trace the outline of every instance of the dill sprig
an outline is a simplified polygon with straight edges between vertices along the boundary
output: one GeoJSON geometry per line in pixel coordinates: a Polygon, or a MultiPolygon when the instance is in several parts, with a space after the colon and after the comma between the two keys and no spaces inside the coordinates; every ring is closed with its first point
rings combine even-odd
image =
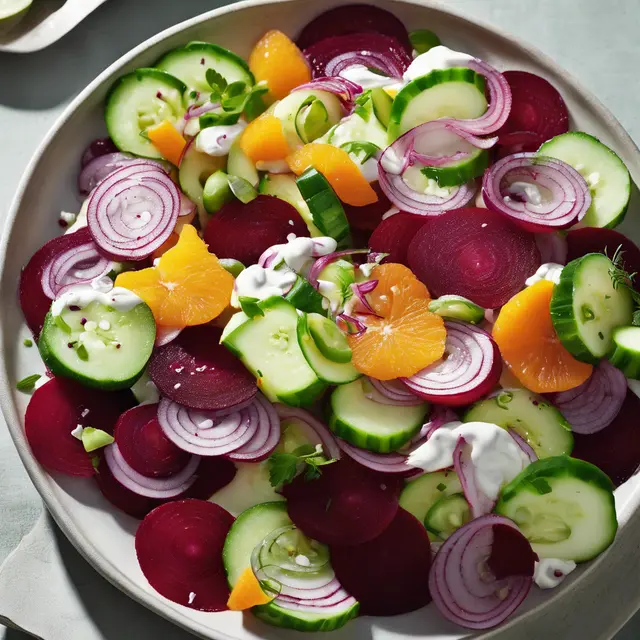
{"type": "MultiPolygon", "coordinates": [[[[634,287],[634,280],[638,272],[629,273],[625,268],[623,256],[624,252],[621,244],[615,251],[611,259],[612,265],[609,271],[609,275],[611,279],[613,287],[616,290],[622,287],[626,288],[629,292],[636,307],[640,307],[640,293],[634,287]]],[[[637,308],[634,310],[632,324],[635,326],[640,326],[640,309],[637,308]]]]}

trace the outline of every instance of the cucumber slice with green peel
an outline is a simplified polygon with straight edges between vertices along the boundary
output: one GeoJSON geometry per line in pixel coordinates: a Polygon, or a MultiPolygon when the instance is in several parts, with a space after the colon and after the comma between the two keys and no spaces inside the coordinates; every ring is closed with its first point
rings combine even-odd
{"type": "Polygon", "coordinates": [[[318,276],[318,284],[320,293],[328,300],[331,311],[335,313],[344,308],[345,303],[354,296],[351,286],[356,281],[354,264],[344,259],[339,259],[332,262],[321,271],[318,276]]]}
{"type": "Polygon", "coordinates": [[[233,200],[234,195],[230,188],[228,180],[228,174],[220,169],[209,176],[206,181],[203,190],[202,198],[204,207],[207,212],[211,214],[215,213],[225,204],[233,200]]]}
{"type": "MultiPolygon", "coordinates": [[[[473,147],[470,151],[470,155],[466,158],[458,162],[453,163],[446,166],[436,167],[424,166],[420,171],[428,178],[436,180],[441,187],[447,187],[458,186],[476,178],[482,175],[489,165],[489,151],[473,147]]],[[[466,144],[461,142],[460,147],[466,147],[466,144]]]]}
{"type": "Polygon", "coordinates": [[[240,57],[228,50],[215,44],[204,42],[192,42],[183,47],[180,47],[168,52],[156,62],[155,67],[173,75],[181,80],[187,85],[189,92],[194,91],[208,95],[212,90],[206,79],[206,73],[209,68],[213,69],[218,73],[230,84],[239,80],[250,86],[254,85],[254,78],[247,63],[240,57]]]}
{"type": "Polygon", "coordinates": [[[442,44],[439,37],[434,32],[427,29],[420,29],[409,33],[409,38],[414,50],[418,54],[425,53],[431,49],[442,44]]]}
{"type": "Polygon", "coordinates": [[[340,363],[327,358],[319,349],[317,343],[313,338],[310,332],[310,326],[311,318],[322,318],[329,322],[333,323],[329,320],[315,314],[302,315],[298,319],[298,341],[301,349],[308,363],[318,376],[322,380],[328,383],[337,385],[349,383],[358,378],[362,375],[349,361],[340,363]]]}
{"type": "Polygon", "coordinates": [[[531,543],[534,552],[542,558],[556,558],[580,563],[590,560],[602,552],[613,542],[618,527],[613,492],[613,484],[606,474],[590,463],[565,456],[559,456],[533,462],[502,490],[495,512],[512,519],[531,543]]]}
{"type": "Polygon", "coordinates": [[[382,125],[383,127],[387,128],[390,121],[393,100],[382,88],[378,87],[371,90],[371,98],[375,116],[382,125]]]}
{"type": "Polygon", "coordinates": [[[357,603],[339,613],[328,615],[323,615],[283,608],[273,603],[262,605],[253,608],[254,615],[265,622],[272,625],[304,632],[333,631],[338,629],[357,616],[360,605],[357,603]]]}
{"type": "Polygon", "coordinates": [[[303,143],[307,144],[321,137],[332,127],[327,109],[322,101],[313,96],[309,96],[302,104],[299,109],[294,120],[295,129],[298,136],[303,143]]]}
{"type": "Polygon", "coordinates": [[[416,517],[419,521],[424,523],[427,515],[432,506],[445,497],[462,493],[462,487],[455,471],[449,470],[429,473],[424,474],[408,482],[400,494],[399,501],[400,506],[416,517]]]}
{"type": "Polygon", "coordinates": [[[339,199],[325,177],[314,168],[310,168],[297,178],[296,183],[310,211],[313,224],[318,228],[323,235],[334,238],[338,243],[339,248],[349,246],[351,241],[350,228],[344,209],[339,199]]]}
{"type": "Polygon", "coordinates": [[[254,188],[258,188],[260,181],[259,174],[253,162],[244,152],[241,148],[238,139],[231,146],[227,159],[227,174],[234,175],[243,178],[249,182],[254,188]]]}
{"type": "Polygon", "coordinates": [[[107,95],[105,107],[105,121],[108,132],[115,145],[122,151],[129,152],[146,158],[163,159],[162,155],[145,135],[147,129],[166,120],[175,125],[182,118],[186,110],[184,99],[186,86],[181,80],[161,70],[149,68],[141,68],[119,78],[112,86],[107,95]]]}
{"type": "Polygon", "coordinates": [[[26,14],[33,1],[34,0],[4,0],[0,5],[0,34],[6,34],[19,23],[26,14]]]}
{"type": "Polygon", "coordinates": [[[445,117],[460,119],[475,119],[484,114],[487,108],[484,78],[469,68],[451,68],[443,70],[435,70],[410,82],[398,92],[393,102],[388,129],[388,141],[392,142],[400,136],[420,124],[445,117]]]}
{"type": "Polygon", "coordinates": [[[429,311],[448,319],[458,320],[474,324],[479,324],[485,319],[485,310],[471,301],[461,296],[453,295],[445,295],[429,303],[429,311]]]}
{"type": "Polygon", "coordinates": [[[324,301],[323,297],[305,278],[298,276],[292,288],[284,297],[284,298],[296,307],[300,311],[325,315],[326,311],[324,308],[324,301]]]}
{"type": "Polygon", "coordinates": [[[258,196],[257,190],[245,179],[241,177],[229,174],[227,178],[229,187],[233,195],[240,201],[245,204],[247,204],[253,200],[258,196]]]}
{"type": "Polygon", "coordinates": [[[387,145],[387,131],[375,115],[373,99],[371,90],[358,96],[356,111],[338,123],[325,138],[327,142],[335,146],[343,147],[348,142],[354,142],[361,143],[366,142],[374,144],[378,148],[384,149],[387,145]]]}
{"type": "Polygon", "coordinates": [[[309,406],[325,391],[326,386],[309,365],[300,348],[297,337],[298,310],[289,302],[279,297],[273,297],[258,303],[264,315],[257,315],[251,318],[242,313],[235,314],[225,328],[221,338],[221,343],[234,352],[258,380],[259,387],[272,402],[278,401],[291,406],[309,406]]]}
{"type": "Polygon", "coordinates": [[[468,502],[461,492],[439,499],[429,510],[424,520],[425,526],[429,532],[439,537],[440,539],[445,540],[458,529],[472,519],[471,511],[468,502]]]}
{"type": "Polygon", "coordinates": [[[204,203],[204,189],[210,176],[224,169],[225,163],[225,157],[215,157],[197,150],[195,142],[191,142],[185,151],[178,172],[178,180],[182,190],[197,206],[203,228],[207,219],[204,203]]]}
{"type": "Polygon", "coordinates": [[[568,132],[555,137],[542,145],[537,153],[562,160],[577,170],[586,180],[592,194],[592,204],[581,221],[580,226],[613,228],[622,222],[628,208],[631,194],[631,179],[627,168],[616,153],[593,136],[582,132],[568,132]]]}
{"type": "Polygon", "coordinates": [[[322,355],[333,362],[340,363],[347,363],[351,362],[352,352],[345,335],[337,326],[335,323],[327,318],[317,314],[310,314],[306,317],[309,332],[316,346],[322,355]]]}
{"type": "Polygon", "coordinates": [[[81,309],[73,310],[66,308],[56,317],[50,311],[45,320],[38,344],[41,356],[48,368],[56,375],[72,378],[85,385],[108,390],[130,388],[142,374],[151,355],[155,339],[156,327],[152,312],[146,303],[141,302],[127,311],[120,311],[96,301],[81,309]]]}
{"type": "Polygon", "coordinates": [[[569,263],[561,272],[559,284],[554,287],[550,308],[554,328],[560,340],[567,350],[578,360],[595,364],[612,349],[612,333],[615,328],[631,324],[633,317],[633,301],[631,293],[626,286],[616,286],[612,278],[614,266],[611,260],[602,253],[588,254],[569,263]]]}
{"type": "Polygon", "coordinates": [[[614,330],[612,334],[612,348],[608,356],[610,363],[622,371],[626,377],[635,380],[640,380],[640,327],[634,326],[620,327],[614,330]]]}
{"type": "Polygon", "coordinates": [[[219,261],[220,265],[227,271],[236,278],[246,267],[239,261],[235,259],[229,258],[220,258],[219,261]]]}
{"type": "Polygon", "coordinates": [[[329,426],[335,435],[358,447],[379,453],[389,453],[397,450],[409,441],[421,428],[429,411],[428,403],[411,407],[380,404],[367,397],[363,380],[356,381],[340,386],[333,391],[330,398],[330,413],[329,426]]]}
{"type": "Polygon", "coordinates": [[[470,408],[463,417],[463,422],[486,422],[495,424],[506,429],[512,429],[517,433],[532,447],[539,458],[570,454],[573,448],[573,437],[570,425],[557,408],[550,404],[545,398],[525,389],[504,389],[492,397],[479,401],[470,408]]]}

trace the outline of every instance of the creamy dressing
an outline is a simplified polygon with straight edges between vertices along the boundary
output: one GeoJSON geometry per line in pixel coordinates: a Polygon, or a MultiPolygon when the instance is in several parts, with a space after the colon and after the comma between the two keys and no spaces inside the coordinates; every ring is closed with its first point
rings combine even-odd
{"type": "Polygon", "coordinates": [[[402,175],[402,179],[410,188],[418,193],[444,198],[450,197],[453,189],[449,187],[441,187],[435,179],[425,176],[421,171],[419,166],[415,165],[407,168],[402,175]]]}
{"type": "MultiPolygon", "coordinates": [[[[529,204],[536,206],[541,205],[543,201],[543,197],[539,187],[535,184],[522,181],[515,181],[508,186],[507,189],[508,194],[520,196],[522,198],[529,204]]],[[[511,198],[505,195],[504,200],[508,202],[511,198]]]]}
{"type": "MultiPolygon", "coordinates": [[[[64,235],[75,232],[82,228],[86,227],[88,224],[87,217],[87,213],[89,198],[84,200],[81,206],[79,213],[75,216],[74,221],[67,229],[64,235]]],[[[61,219],[62,215],[66,212],[61,212],[61,219]]]]}
{"type": "Polygon", "coordinates": [[[328,237],[296,237],[294,233],[287,235],[287,244],[275,245],[269,249],[276,255],[272,265],[275,267],[284,263],[287,267],[297,273],[303,273],[313,260],[318,257],[327,255],[336,251],[337,243],[335,239],[328,237]]]}
{"type": "Polygon", "coordinates": [[[213,156],[227,156],[231,147],[235,141],[242,133],[248,124],[242,120],[237,123],[232,125],[219,125],[205,128],[196,136],[196,149],[201,152],[213,156]]]}
{"type": "Polygon", "coordinates": [[[101,291],[89,285],[78,285],[70,289],[64,293],[53,302],[51,309],[52,316],[59,316],[65,308],[74,307],[84,308],[94,302],[111,307],[120,312],[127,312],[144,301],[130,290],[120,287],[115,287],[107,292],[101,291]]]}
{"type": "Polygon", "coordinates": [[[570,573],[577,567],[576,563],[572,561],[568,561],[552,558],[541,558],[540,561],[535,563],[534,574],[534,580],[537,586],[542,589],[549,589],[557,587],[566,577],[570,573]]]}
{"type": "Polygon", "coordinates": [[[528,287],[545,280],[552,282],[557,285],[560,281],[561,274],[564,267],[563,265],[555,263],[543,263],[538,269],[535,274],[529,277],[525,282],[526,286],[528,287]]]}
{"type": "Polygon", "coordinates": [[[340,72],[339,76],[351,81],[361,86],[365,90],[393,85],[397,83],[397,79],[375,73],[371,71],[364,65],[353,65],[340,72]]]}
{"type": "Polygon", "coordinates": [[[445,46],[439,45],[416,57],[409,66],[403,75],[404,82],[407,83],[417,78],[428,74],[435,70],[442,70],[457,67],[466,67],[469,61],[477,59],[475,57],[465,53],[452,50],[445,46]]]}
{"type": "Polygon", "coordinates": [[[297,278],[297,274],[288,269],[283,269],[277,270],[270,268],[264,268],[258,265],[252,265],[240,273],[236,279],[234,291],[231,302],[232,306],[240,309],[239,297],[247,297],[256,298],[262,300],[275,296],[283,296],[288,292],[295,282],[297,278]]]}
{"type": "Polygon", "coordinates": [[[475,473],[475,478],[479,488],[493,501],[497,498],[502,487],[514,478],[531,462],[511,436],[508,431],[492,423],[478,422],[461,423],[451,422],[436,430],[428,440],[409,455],[407,464],[431,472],[453,467],[453,454],[460,437],[464,438],[471,451],[470,457],[475,473]]]}

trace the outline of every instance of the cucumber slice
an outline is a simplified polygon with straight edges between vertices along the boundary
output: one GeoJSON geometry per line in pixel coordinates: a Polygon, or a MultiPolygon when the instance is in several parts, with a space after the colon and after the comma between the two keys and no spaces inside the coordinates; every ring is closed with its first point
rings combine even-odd
{"type": "Polygon", "coordinates": [[[266,174],[260,182],[259,188],[259,192],[267,195],[271,195],[279,198],[294,206],[306,224],[312,237],[318,237],[323,235],[313,222],[311,213],[308,206],[298,188],[295,177],[291,174],[266,174]]]}
{"type": "Polygon", "coordinates": [[[331,395],[329,426],[334,433],[355,446],[379,453],[388,453],[397,450],[409,441],[421,428],[429,411],[429,405],[425,403],[421,405],[407,407],[403,406],[384,405],[367,398],[363,380],[357,380],[334,389],[331,395]]]}
{"type": "Polygon", "coordinates": [[[347,363],[351,361],[352,356],[352,352],[345,335],[337,326],[334,322],[318,314],[309,314],[307,317],[308,330],[316,346],[322,355],[333,362],[342,363],[347,363]]]}
{"type": "Polygon", "coordinates": [[[235,259],[229,258],[220,258],[219,261],[220,265],[228,272],[236,278],[241,272],[245,270],[245,266],[239,261],[235,259]]]}
{"type": "Polygon", "coordinates": [[[105,121],[109,136],[120,150],[149,158],[162,159],[162,155],[145,135],[147,129],[165,120],[174,124],[183,117],[186,109],[184,99],[186,85],[177,78],[158,69],[141,68],[119,78],[112,86],[107,95],[105,107],[105,121]]]}
{"type": "Polygon", "coordinates": [[[329,120],[329,115],[323,102],[311,95],[308,99],[303,102],[298,111],[294,121],[296,132],[298,136],[305,145],[312,142],[326,133],[332,126],[329,120]]]}
{"type": "Polygon", "coordinates": [[[485,310],[471,301],[461,296],[453,295],[445,295],[429,303],[429,311],[448,319],[458,320],[474,324],[479,324],[485,319],[485,310]]]}
{"type": "Polygon", "coordinates": [[[408,511],[420,521],[424,523],[427,514],[433,505],[445,497],[461,493],[462,489],[458,476],[452,469],[424,474],[408,482],[400,494],[399,503],[401,507],[408,511]]]}
{"type": "Polygon", "coordinates": [[[233,175],[243,178],[249,182],[253,187],[257,189],[260,182],[260,178],[254,163],[244,152],[241,148],[238,140],[236,140],[230,149],[227,159],[227,173],[233,175]]]}
{"type": "Polygon", "coordinates": [[[487,108],[484,78],[469,68],[452,68],[441,70],[435,70],[410,82],[398,93],[393,102],[388,129],[388,140],[391,142],[414,127],[429,121],[445,117],[460,119],[475,119],[484,114],[487,108]]]}
{"type": "Polygon", "coordinates": [[[618,526],[616,516],[612,481],[599,469],[590,463],[565,456],[560,456],[537,461],[531,464],[503,489],[495,511],[513,520],[531,543],[534,552],[543,558],[554,558],[573,561],[578,563],[588,561],[602,552],[613,542],[618,526]]]}
{"type": "Polygon", "coordinates": [[[321,615],[289,609],[270,603],[271,604],[254,607],[253,612],[258,618],[271,625],[307,632],[327,631],[333,631],[342,627],[349,621],[357,616],[359,608],[359,602],[349,608],[338,613],[329,615],[321,615]]]}
{"type": "Polygon", "coordinates": [[[332,262],[322,270],[318,276],[318,280],[319,290],[322,294],[329,302],[331,311],[335,313],[344,308],[345,303],[354,296],[351,286],[355,281],[355,266],[350,262],[342,258],[332,262]]]}
{"type": "Polygon", "coordinates": [[[178,178],[181,189],[197,206],[199,212],[202,227],[206,226],[207,217],[203,199],[205,186],[210,176],[224,169],[225,163],[225,157],[212,156],[197,150],[196,145],[192,142],[187,148],[180,163],[178,178]]]}
{"type": "Polygon", "coordinates": [[[228,180],[228,174],[221,170],[218,170],[210,175],[207,179],[204,186],[202,197],[203,205],[206,211],[211,214],[216,213],[225,204],[233,200],[233,194],[230,188],[228,180]]]}
{"type": "Polygon", "coordinates": [[[570,132],[554,137],[539,148],[539,154],[560,159],[575,168],[587,180],[592,196],[592,204],[581,222],[580,226],[613,228],[622,222],[627,211],[631,194],[631,179],[627,168],[616,153],[593,136],[582,132],[570,132]]]}
{"type": "Polygon", "coordinates": [[[88,386],[110,390],[130,387],[142,374],[153,350],[156,326],[151,309],[143,301],[127,311],[120,311],[96,301],[81,309],[73,310],[65,307],[59,316],[47,315],[38,344],[41,356],[48,368],[56,375],[72,378],[88,386]]]}
{"type": "Polygon", "coordinates": [[[174,49],[166,54],[156,62],[155,67],[173,75],[183,81],[191,91],[207,94],[211,92],[211,88],[206,79],[206,71],[211,68],[217,72],[230,84],[239,80],[250,86],[254,85],[254,78],[246,62],[234,53],[215,44],[203,42],[191,42],[185,46],[174,49]]]}
{"type": "Polygon", "coordinates": [[[468,502],[461,492],[439,499],[429,510],[425,518],[424,523],[427,530],[444,541],[458,529],[472,519],[471,511],[468,502]]]}
{"type": "Polygon", "coordinates": [[[450,187],[464,184],[482,175],[489,165],[489,153],[487,150],[479,149],[467,143],[461,141],[458,146],[460,150],[469,152],[469,156],[461,161],[440,167],[432,167],[426,166],[420,169],[427,178],[431,178],[437,181],[440,187],[450,187]]]}
{"type": "Polygon", "coordinates": [[[351,242],[350,229],[346,215],[339,199],[324,176],[314,168],[310,168],[297,178],[296,183],[311,213],[312,221],[324,236],[333,237],[338,243],[339,248],[349,246],[351,242]]]}
{"type": "Polygon", "coordinates": [[[288,301],[301,311],[325,315],[326,311],[324,308],[324,301],[323,297],[305,278],[298,276],[292,288],[284,297],[288,301]]]}
{"type": "Polygon", "coordinates": [[[427,29],[420,29],[409,33],[409,38],[415,52],[419,55],[426,52],[435,47],[441,45],[440,39],[434,32],[427,29]]]}
{"type": "Polygon", "coordinates": [[[389,125],[393,101],[393,99],[382,88],[378,87],[371,90],[371,98],[374,111],[376,117],[383,127],[387,128],[389,125]]]}
{"type": "Polygon", "coordinates": [[[308,364],[298,344],[297,331],[298,311],[291,303],[279,297],[273,297],[258,303],[264,314],[249,318],[243,313],[235,314],[223,332],[221,342],[241,359],[244,364],[258,379],[258,385],[272,402],[279,401],[292,406],[309,406],[325,391],[325,385],[308,364]]]}
{"type": "Polygon", "coordinates": [[[245,179],[241,177],[233,175],[228,175],[228,184],[231,191],[236,198],[243,203],[247,204],[256,198],[258,194],[257,190],[245,179]]]}
{"type": "Polygon", "coordinates": [[[388,145],[386,129],[377,118],[374,111],[374,105],[371,91],[367,91],[358,98],[358,104],[354,113],[342,120],[330,133],[327,137],[327,142],[335,146],[343,147],[347,142],[368,142],[383,150],[388,145]]]}
{"type": "Polygon", "coordinates": [[[612,332],[617,327],[631,324],[633,316],[633,300],[630,292],[626,286],[614,286],[611,273],[615,265],[603,254],[588,254],[569,263],[561,272],[559,284],[554,287],[550,308],[551,316],[556,333],[564,346],[576,359],[595,364],[612,349],[612,332]]]}
{"type": "Polygon", "coordinates": [[[34,0],[4,0],[0,5],[0,34],[6,34],[19,23],[26,14],[33,1],[34,0]]]}
{"type": "Polygon", "coordinates": [[[330,384],[346,384],[360,377],[362,374],[356,370],[350,361],[350,349],[348,362],[339,363],[327,358],[319,349],[310,332],[310,323],[312,318],[321,318],[334,325],[331,321],[316,314],[301,315],[298,319],[297,332],[299,345],[308,363],[318,376],[322,380],[330,384]]]}
{"type": "Polygon", "coordinates": [[[570,425],[558,410],[544,398],[525,389],[504,389],[495,396],[480,401],[472,406],[463,417],[463,422],[486,422],[495,424],[506,429],[513,429],[532,447],[539,459],[571,453],[573,446],[573,438],[570,425]]]}
{"type": "Polygon", "coordinates": [[[609,362],[622,371],[626,377],[635,380],[640,380],[640,327],[634,326],[620,327],[614,330],[612,334],[612,340],[613,346],[608,356],[609,362]]]}

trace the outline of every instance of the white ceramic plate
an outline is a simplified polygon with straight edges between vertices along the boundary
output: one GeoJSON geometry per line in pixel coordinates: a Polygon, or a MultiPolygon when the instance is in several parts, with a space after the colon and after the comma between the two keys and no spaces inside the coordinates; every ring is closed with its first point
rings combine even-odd
{"type": "MultiPolygon", "coordinates": [[[[21,345],[28,333],[15,297],[20,270],[37,248],[59,232],[58,211],[79,209],[76,182],[80,154],[90,140],[105,133],[101,104],[110,85],[118,76],[135,68],[152,64],[163,52],[192,40],[211,40],[244,56],[267,28],[278,28],[293,36],[320,10],[348,2],[339,0],[318,3],[301,0],[276,0],[269,2],[244,2],[205,14],[167,30],[128,53],[99,76],[74,100],[42,143],[25,174],[12,207],[0,251],[3,267],[0,285],[0,325],[3,361],[0,391],[2,409],[25,467],[60,527],[77,548],[102,575],[133,598],[186,629],[205,638],[244,640],[251,638],[283,639],[301,637],[298,633],[268,627],[248,616],[230,612],[213,614],[194,611],[167,601],[148,586],[135,559],[133,536],[137,522],[108,505],[91,481],[49,476],[33,459],[23,433],[23,415],[28,398],[15,391],[15,382],[26,375],[44,370],[36,351],[21,345]]],[[[450,47],[472,53],[501,69],[521,69],[533,71],[549,79],[558,88],[569,105],[574,127],[592,133],[616,150],[628,166],[635,181],[640,182],[640,153],[615,118],[596,100],[542,54],[486,26],[475,24],[426,0],[375,0],[371,3],[390,9],[411,28],[429,27],[450,47]]],[[[527,634],[539,624],[548,623],[550,614],[561,609],[557,602],[582,592],[606,573],[606,561],[624,549],[636,550],[628,522],[640,502],[640,476],[636,476],[616,493],[621,529],[613,550],[578,572],[552,593],[535,590],[509,624],[482,637],[544,637],[527,634]]],[[[337,640],[390,640],[405,637],[454,640],[471,635],[446,622],[432,606],[411,614],[392,618],[359,618],[331,636],[337,640]]],[[[633,587],[640,592],[640,585],[627,585],[626,602],[606,624],[620,626],[632,612],[633,587]]],[[[623,231],[639,240],[640,227],[633,228],[628,220],[623,231]]],[[[599,595],[605,602],[610,590],[601,589],[599,595]]],[[[582,637],[595,638],[586,625],[582,637]]],[[[569,638],[569,624],[567,630],[554,638],[569,638]]]]}

